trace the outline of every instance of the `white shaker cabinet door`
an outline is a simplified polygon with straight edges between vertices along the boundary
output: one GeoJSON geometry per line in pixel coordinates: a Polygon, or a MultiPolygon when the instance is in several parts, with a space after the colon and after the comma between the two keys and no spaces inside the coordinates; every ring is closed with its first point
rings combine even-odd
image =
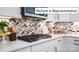
{"type": "Polygon", "coordinates": [[[72,46],[73,40],[71,37],[67,36],[65,37],[63,37],[63,48],[64,52],[69,52],[71,50],[68,48],[72,48],[69,46],[72,46]]]}
{"type": "Polygon", "coordinates": [[[57,47],[57,52],[63,52],[63,37],[57,39],[57,45],[56,43],[57,47]]]}
{"type": "Polygon", "coordinates": [[[69,37],[64,37],[64,51],[67,52],[79,52],[79,38],[77,37],[73,37],[67,36],[69,37]]]}
{"type": "Polygon", "coordinates": [[[70,15],[68,14],[59,14],[59,20],[70,21],[70,15]]]}
{"type": "Polygon", "coordinates": [[[47,20],[51,21],[54,20],[58,20],[58,14],[48,14],[47,20]]]}
{"type": "Polygon", "coordinates": [[[32,46],[32,51],[35,52],[41,52],[48,49],[48,48],[52,46],[52,42],[51,41],[49,42],[45,42],[32,46]]]}
{"type": "Polygon", "coordinates": [[[70,16],[70,20],[75,21],[79,21],[79,14],[71,14],[70,16]]]}
{"type": "Polygon", "coordinates": [[[49,52],[57,52],[55,47],[53,45],[49,50],[49,52]]]}
{"type": "Polygon", "coordinates": [[[71,47],[73,46],[69,47],[68,48],[68,52],[79,52],[79,45],[77,46],[71,47]]]}
{"type": "Polygon", "coordinates": [[[3,16],[8,16],[21,18],[21,13],[20,13],[21,11],[20,7],[0,7],[0,15],[3,16]]]}
{"type": "Polygon", "coordinates": [[[51,40],[46,42],[45,42],[32,46],[32,52],[45,52],[45,51],[49,52],[54,51],[53,45],[56,44],[56,40],[51,40]]]}
{"type": "Polygon", "coordinates": [[[38,52],[56,52],[55,49],[55,47],[49,47],[47,48],[46,48],[38,52]]]}

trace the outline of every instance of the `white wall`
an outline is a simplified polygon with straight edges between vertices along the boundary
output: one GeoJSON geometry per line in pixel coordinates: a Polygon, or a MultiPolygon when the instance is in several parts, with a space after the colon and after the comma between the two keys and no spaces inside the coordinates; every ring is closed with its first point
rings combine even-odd
{"type": "Polygon", "coordinates": [[[70,21],[75,21],[73,22],[78,21],[79,23],[79,14],[58,14],[60,15],[54,14],[48,14],[48,16],[47,20],[59,20],[63,21],[61,20],[70,21]]]}
{"type": "Polygon", "coordinates": [[[4,16],[8,16],[21,18],[20,9],[20,7],[0,7],[0,15],[4,16]]]}

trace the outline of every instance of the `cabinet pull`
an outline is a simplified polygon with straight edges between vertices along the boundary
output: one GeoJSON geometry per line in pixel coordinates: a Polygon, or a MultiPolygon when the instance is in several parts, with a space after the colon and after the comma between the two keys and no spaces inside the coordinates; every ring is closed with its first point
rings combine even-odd
{"type": "Polygon", "coordinates": [[[79,40],[73,40],[78,42],[79,42],[79,40]]]}
{"type": "Polygon", "coordinates": [[[73,44],[79,46],[79,44],[75,43],[73,44]]]}

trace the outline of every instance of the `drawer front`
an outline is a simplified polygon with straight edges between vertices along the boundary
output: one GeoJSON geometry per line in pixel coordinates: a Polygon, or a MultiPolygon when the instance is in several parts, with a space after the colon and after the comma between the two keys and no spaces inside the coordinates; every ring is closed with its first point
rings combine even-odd
{"type": "Polygon", "coordinates": [[[31,52],[31,47],[27,47],[29,48],[25,48],[14,51],[15,52],[31,52]]]}
{"type": "Polygon", "coordinates": [[[79,37],[64,37],[64,39],[69,40],[79,40],[79,37]]]}
{"type": "Polygon", "coordinates": [[[79,47],[79,42],[77,43],[73,43],[73,45],[71,46],[75,47],[79,47]]]}
{"type": "Polygon", "coordinates": [[[45,42],[32,46],[32,51],[37,52],[39,52],[43,50],[43,51],[48,48],[51,47],[56,43],[57,43],[56,40],[50,40],[52,41],[45,42]]]}
{"type": "Polygon", "coordinates": [[[73,38],[69,39],[69,45],[74,46],[79,46],[79,38],[73,38]]]}
{"type": "Polygon", "coordinates": [[[65,37],[64,42],[65,45],[68,46],[74,46],[75,43],[79,44],[79,38],[77,37],[65,37]]]}

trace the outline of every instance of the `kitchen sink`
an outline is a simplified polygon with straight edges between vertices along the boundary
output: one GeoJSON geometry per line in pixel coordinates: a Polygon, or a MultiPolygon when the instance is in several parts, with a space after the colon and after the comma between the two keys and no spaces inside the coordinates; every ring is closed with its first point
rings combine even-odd
{"type": "Polygon", "coordinates": [[[28,42],[32,42],[37,41],[42,39],[51,38],[52,36],[45,34],[37,34],[33,35],[23,36],[18,37],[19,40],[22,40],[28,42]]]}

